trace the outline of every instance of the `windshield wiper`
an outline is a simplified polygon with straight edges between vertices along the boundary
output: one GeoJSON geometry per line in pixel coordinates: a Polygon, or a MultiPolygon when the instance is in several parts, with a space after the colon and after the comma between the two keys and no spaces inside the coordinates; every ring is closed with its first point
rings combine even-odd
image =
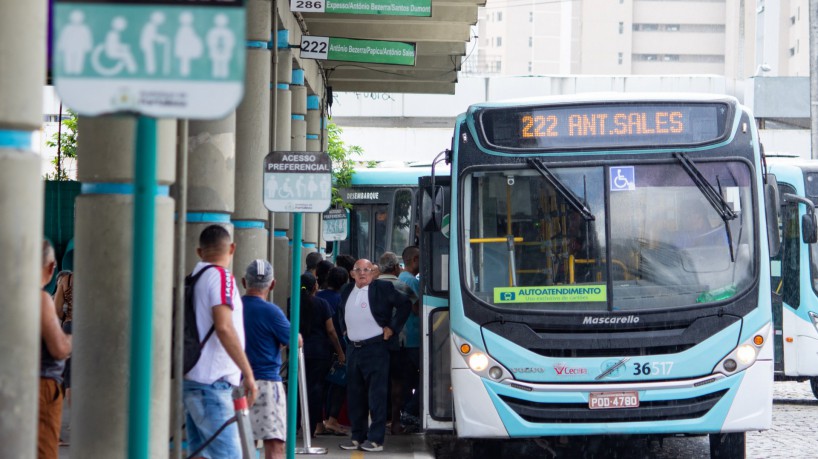
{"type": "MultiPolygon", "coordinates": [[[[685,170],[712,207],[719,215],[724,222],[728,245],[730,252],[731,262],[735,262],[735,256],[733,247],[731,230],[728,222],[738,217],[738,214],[732,210],[719,191],[717,191],[685,153],[677,152],[673,154],[680,162],[685,170]]],[[[719,182],[719,187],[721,190],[721,185],[719,182]]]]}
{"type": "Polygon", "coordinates": [[[560,194],[586,221],[594,221],[595,217],[579,197],[575,194],[547,168],[541,160],[537,158],[527,158],[527,163],[544,177],[560,194]]]}

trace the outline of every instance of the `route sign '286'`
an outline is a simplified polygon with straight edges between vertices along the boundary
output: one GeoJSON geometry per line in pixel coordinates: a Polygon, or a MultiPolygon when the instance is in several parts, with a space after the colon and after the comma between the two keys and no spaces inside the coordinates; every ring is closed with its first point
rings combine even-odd
{"type": "Polygon", "coordinates": [[[56,89],[64,102],[80,114],[95,115],[116,112],[134,112],[157,117],[176,117],[198,119],[210,119],[224,117],[237,106],[243,95],[245,63],[245,0],[57,0],[54,7],[53,34],[53,75],[56,89]]]}

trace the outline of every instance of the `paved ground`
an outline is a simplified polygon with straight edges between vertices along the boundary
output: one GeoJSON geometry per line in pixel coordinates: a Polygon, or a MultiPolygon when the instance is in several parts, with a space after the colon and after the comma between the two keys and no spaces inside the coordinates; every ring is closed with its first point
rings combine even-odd
{"type": "MultiPolygon", "coordinates": [[[[812,393],[808,383],[776,382],[774,393],[773,428],[764,432],[752,432],[747,434],[747,458],[818,458],[818,402],[812,393]]],[[[552,440],[548,442],[503,445],[498,457],[528,458],[579,458],[583,457],[627,459],[660,459],[705,458],[709,456],[708,437],[666,438],[662,444],[628,438],[606,439],[569,439],[566,445],[552,440]]],[[[436,457],[440,459],[464,459],[464,451],[448,437],[426,439],[420,435],[387,437],[386,450],[380,453],[349,452],[340,450],[337,445],[344,438],[323,436],[313,440],[313,446],[326,447],[329,454],[320,457],[331,459],[358,459],[369,457],[416,459],[436,457]]],[[[62,447],[59,459],[70,459],[69,447],[62,447]]],[[[497,454],[486,449],[487,459],[497,458],[497,454]]],[[[299,439],[298,447],[304,445],[299,439]]]]}

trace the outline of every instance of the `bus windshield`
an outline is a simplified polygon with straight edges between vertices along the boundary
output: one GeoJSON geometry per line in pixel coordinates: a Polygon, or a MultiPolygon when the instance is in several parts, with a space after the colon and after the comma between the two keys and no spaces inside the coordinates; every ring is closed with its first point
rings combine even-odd
{"type": "Polygon", "coordinates": [[[694,306],[726,300],[750,286],[755,278],[751,172],[747,164],[740,161],[696,161],[695,168],[718,195],[726,210],[719,212],[712,202],[713,196],[695,183],[681,162],[585,167],[547,165],[547,172],[557,179],[549,180],[536,166],[524,169],[477,171],[468,174],[464,184],[464,232],[467,287],[477,298],[499,308],[570,311],[651,310],[694,306]],[[735,214],[734,218],[724,219],[724,211],[735,214]]]}

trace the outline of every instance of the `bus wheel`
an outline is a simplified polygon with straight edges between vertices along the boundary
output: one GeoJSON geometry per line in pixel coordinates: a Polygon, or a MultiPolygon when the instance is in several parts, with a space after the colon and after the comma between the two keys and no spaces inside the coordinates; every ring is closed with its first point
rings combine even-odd
{"type": "Polygon", "coordinates": [[[744,431],[739,433],[710,434],[709,437],[711,459],[744,459],[746,456],[746,439],[744,431]]]}
{"type": "Polygon", "coordinates": [[[818,377],[814,377],[809,379],[809,381],[812,392],[817,399],[818,397],[818,377]]]}

